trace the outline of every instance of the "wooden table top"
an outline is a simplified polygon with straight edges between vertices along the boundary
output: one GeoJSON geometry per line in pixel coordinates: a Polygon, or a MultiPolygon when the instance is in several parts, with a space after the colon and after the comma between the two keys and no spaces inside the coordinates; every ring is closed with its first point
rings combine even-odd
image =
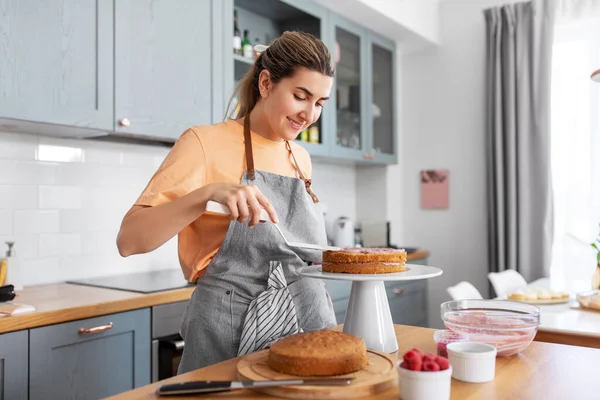
{"type": "MultiPolygon", "coordinates": [[[[598,399],[597,382],[598,360],[600,360],[600,350],[573,346],[537,342],[533,342],[520,355],[504,358],[497,358],[495,379],[489,383],[475,384],[452,380],[451,399],[470,400],[518,399],[520,400],[533,399],[537,400],[598,399]]],[[[226,361],[111,397],[111,400],[157,399],[155,392],[159,384],[196,380],[236,380],[236,367],[239,357],[226,361]]],[[[435,352],[435,343],[433,339],[434,330],[408,326],[394,325],[399,346],[397,354],[401,355],[412,348],[416,347],[426,352],[435,352]]],[[[275,397],[259,394],[248,389],[205,396],[201,399],[271,399],[275,397]]],[[[381,400],[398,399],[398,387],[369,398],[381,400]]],[[[196,399],[200,397],[178,397],[178,399],[196,399]]]]}

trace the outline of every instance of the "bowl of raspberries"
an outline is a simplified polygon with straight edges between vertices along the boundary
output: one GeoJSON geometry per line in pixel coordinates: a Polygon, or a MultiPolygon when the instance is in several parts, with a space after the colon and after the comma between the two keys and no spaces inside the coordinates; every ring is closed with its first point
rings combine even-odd
{"type": "Polygon", "coordinates": [[[404,400],[448,400],[450,397],[450,392],[452,371],[452,367],[446,357],[441,356],[430,353],[425,354],[418,349],[414,348],[404,354],[401,361],[398,362],[398,367],[400,398],[404,400]]]}

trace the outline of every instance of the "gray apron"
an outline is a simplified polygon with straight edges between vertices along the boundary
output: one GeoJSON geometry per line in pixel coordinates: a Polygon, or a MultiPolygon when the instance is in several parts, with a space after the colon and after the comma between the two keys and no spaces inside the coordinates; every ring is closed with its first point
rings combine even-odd
{"type": "MultiPolygon", "coordinates": [[[[221,247],[198,282],[189,302],[183,319],[181,332],[185,345],[178,373],[183,373],[267,347],[283,337],[299,332],[329,328],[337,325],[332,303],[323,281],[300,276],[296,270],[310,262],[321,262],[321,252],[289,248],[271,223],[261,223],[250,229],[247,223],[232,221],[221,247]]],[[[244,127],[247,169],[242,176],[241,184],[255,184],[272,204],[279,218],[279,226],[289,241],[327,245],[323,216],[316,205],[317,199],[310,189],[310,180],[304,179],[288,143],[288,149],[301,179],[287,177],[267,172],[254,170],[249,121],[246,116],[244,127]]]]}

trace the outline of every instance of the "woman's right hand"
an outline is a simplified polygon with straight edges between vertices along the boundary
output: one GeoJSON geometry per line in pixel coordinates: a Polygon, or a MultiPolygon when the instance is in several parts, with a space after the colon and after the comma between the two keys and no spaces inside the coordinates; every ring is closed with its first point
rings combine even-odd
{"type": "Polygon", "coordinates": [[[228,207],[230,211],[230,219],[245,223],[250,217],[249,226],[251,227],[257,225],[260,221],[262,208],[264,208],[273,222],[278,223],[277,213],[270,202],[257,186],[253,185],[244,185],[221,182],[210,184],[209,199],[215,201],[228,207]]]}

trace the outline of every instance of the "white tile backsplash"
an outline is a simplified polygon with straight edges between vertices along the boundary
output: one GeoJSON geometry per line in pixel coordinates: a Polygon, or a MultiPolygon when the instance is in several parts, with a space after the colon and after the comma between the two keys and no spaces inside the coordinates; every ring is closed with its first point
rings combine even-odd
{"type": "Polygon", "coordinates": [[[12,231],[12,214],[10,210],[6,209],[0,209],[0,235],[7,235],[11,233],[12,231]]]}
{"type": "Polygon", "coordinates": [[[39,234],[42,233],[56,233],[60,232],[60,216],[58,210],[23,210],[19,211],[14,211],[14,217],[13,222],[14,226],[13,230],[14,234],[33,233],[39,234]]]}
{"type": "MultiPolygon", "coordinates": [[[[117,253],[116,238],[122,218],[141,192],[169,151],[169,147],[114,143],[98,141],[65,139],[14,133],[0,132],[0,256],[5,252],[4,241],[15,241],[15,251],[21,263],[24,285],[31,285],[117,274],[172,268],[179,269],[176,237],[151,253],[123,258],[117,253]]],[[[322,161],[313,161],[313,179],[315,191],[328,209],[328,222],[344,214],[356,218],[356,172],[353,166],[332,164],[322,161]]]]}
{"type": "Polygon", "coordinates": [[[81,254],[81,234],[66,234],[62,233],[58,234],[54,233],[55,234],[39,234],[39,257],[61,256],[68,255],[77,255],[81,254]]]}
{"type": "Polygon", "coordinates": [[[80,209],[82,206],[82,187],[57,186],[39,186],[39,209],[80,209]]]}

